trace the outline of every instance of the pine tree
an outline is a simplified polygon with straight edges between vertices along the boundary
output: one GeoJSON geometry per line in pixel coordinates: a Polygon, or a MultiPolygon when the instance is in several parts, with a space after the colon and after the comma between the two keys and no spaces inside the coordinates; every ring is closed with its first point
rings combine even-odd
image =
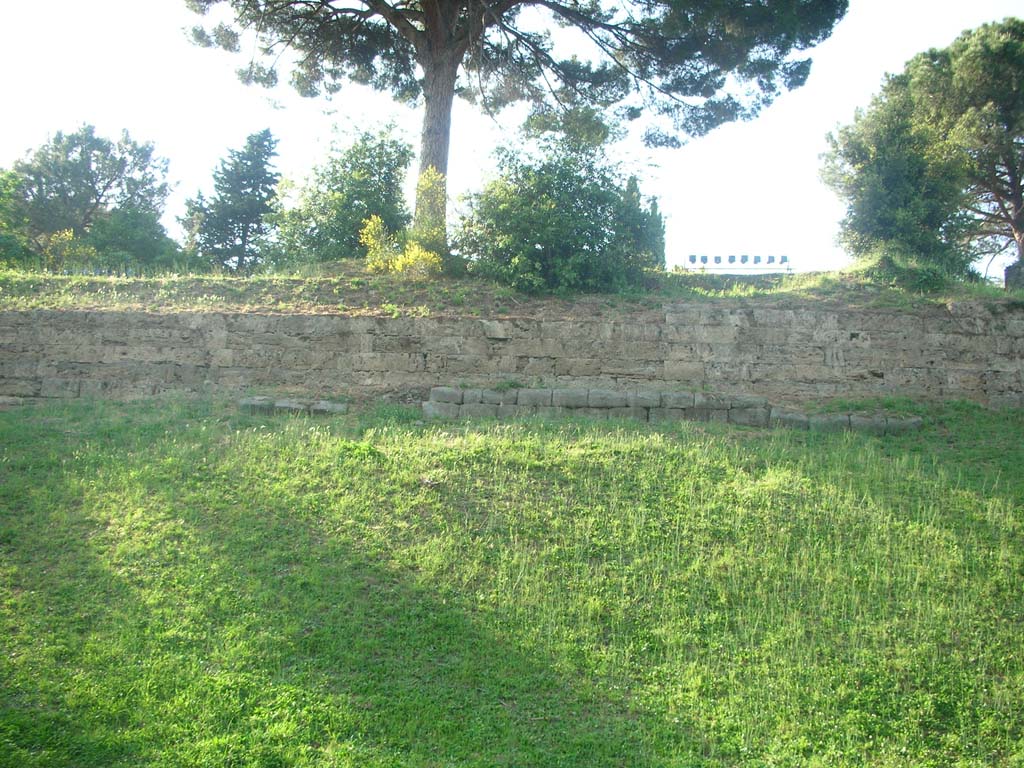
{"type": "Polygon", "coordinates": [[[277,141],[268,129],[249,136],[242,150],[232,150],[214,173],[214,195],[207,201],[200,195],[186,204],[188,213],[182,224],[194,228],[194,245],[201,257],[215,266],[242,273],[253,271],[261,262],[260,251],[271,233],[271,225],[267,217],[271,210],[280,176],[270,165],[276,154],[277,141]]]}

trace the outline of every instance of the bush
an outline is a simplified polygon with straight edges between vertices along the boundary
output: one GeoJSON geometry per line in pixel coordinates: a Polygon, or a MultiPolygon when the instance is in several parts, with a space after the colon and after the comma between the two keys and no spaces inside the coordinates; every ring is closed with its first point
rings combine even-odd
{"type": "Polygon", "coordinates": [[[645,209],[635,179],[625,183],[598,149],[563,146],[550,148],[541,160],[532,162],[507,151],[500,158],[500,175],[479,194],[470,198],[470,211],[456,235],[456,247],[468,258],[470,270],[528,292],[547,290],[568,291],[611,291],[642,284],[645,269],[664,266],[664,227],[655,203],[645,209]]]}
{"type": "Polygon", "coordinates": [[[927,293],[941,290],[957,280],[962,278],[949,271],[944,265],[912,253],[898,243],[882,242],[870,251],[861,255],[857,261],[861,272],[882,283],[916,293],[927,293]]]}
{"type": "Polygon", "coordinates": [[[349,147],[315,170],[313,179],[299,194],[298,204],[294,208],[277,212],[281,253],[290,261],[328,261],[361,256],[360,234],[365,222],[374,216],[380,218],[385,228],[392,232],[401,231],[410,219],[401,189],[414,152],[409,145],[397,139],[387,129],[378,133],[365,132],[349,147]]]}
{"type": "Polygon", "coordinates": [[[414,240],[407,239],[403,246],[399,237],[389,231],[380,216],[372,216],[365,222],[360,234],[360,241],[366,249],[367,270],[376,273],[396,273],[415,279],[424,279],[438,275],[442,268],[442,259],[438,254],[425,248],[414,240]]]}

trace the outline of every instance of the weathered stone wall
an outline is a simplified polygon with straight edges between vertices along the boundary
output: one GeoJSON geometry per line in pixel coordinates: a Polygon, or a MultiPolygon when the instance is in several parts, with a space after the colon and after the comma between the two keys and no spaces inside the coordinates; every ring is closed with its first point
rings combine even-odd
{"type": "Polygon", "coordinates": [[[0,312],[0,395],[55,397],[95,396],[132,397],[170,390],[235,392],[270,389],[318,394],[404,392],[420,396],[432,385],[493,385],[513,379],[526,386],[628,388],[637,386],[764,396],[776,402],[842,397],[901,395],[923,398],[965,398],[996,406],[1024,406],[1024,307],[964,303],[905,312],[750,301],[746,302],[667,304],[659,309],[608,319],[357,318],[333,315],[295,315],[32,310],[0,312]]]}

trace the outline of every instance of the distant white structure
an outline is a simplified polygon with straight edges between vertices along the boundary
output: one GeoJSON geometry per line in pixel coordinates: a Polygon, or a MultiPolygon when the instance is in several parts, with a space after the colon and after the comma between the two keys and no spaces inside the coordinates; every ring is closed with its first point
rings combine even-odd
{"type": "Polygon", "coordinates": [[[788,255],[769,255],[765,256],[757,255],[752,256],[748,255],[709,256],[691,254],[687,257],[682,266],[687,269],[714,272],[792,272],[792,267],[788,255]]]}

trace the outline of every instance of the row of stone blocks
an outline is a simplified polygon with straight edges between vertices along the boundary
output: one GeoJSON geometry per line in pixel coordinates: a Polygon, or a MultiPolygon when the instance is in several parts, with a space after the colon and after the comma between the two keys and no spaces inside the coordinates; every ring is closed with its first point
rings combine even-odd
{"type": "Polygon", "coordinates": [[[348,404],[323,400],[314,400],[295,398],[277,398],[266,396],[246,397],[238,401],[239,408],[250,413],[289,413],[319,415],[330,415],[343,414],[348,411],[348,404]]]}
{"type": "Polygon", "coordinates": [[[567,388],[563,389],[512,389],[498,390],[434,387],[422,407],[425,418],[458,419],[483,418],[507,419],[534,416],[561,418],[576,416],[601,419],[624,418],[653,422],[690,421],[718,421],[757,427],[779,426],[816,431],[837,431],[852,430],[878,434],[897,434],[918,430],[922,425],[921,418],[838,413],[808,414],[793,409],[773,406],[763,397],[739,395],[727,396],[695,392],[617,391],[602,389],[567,388]]]}

